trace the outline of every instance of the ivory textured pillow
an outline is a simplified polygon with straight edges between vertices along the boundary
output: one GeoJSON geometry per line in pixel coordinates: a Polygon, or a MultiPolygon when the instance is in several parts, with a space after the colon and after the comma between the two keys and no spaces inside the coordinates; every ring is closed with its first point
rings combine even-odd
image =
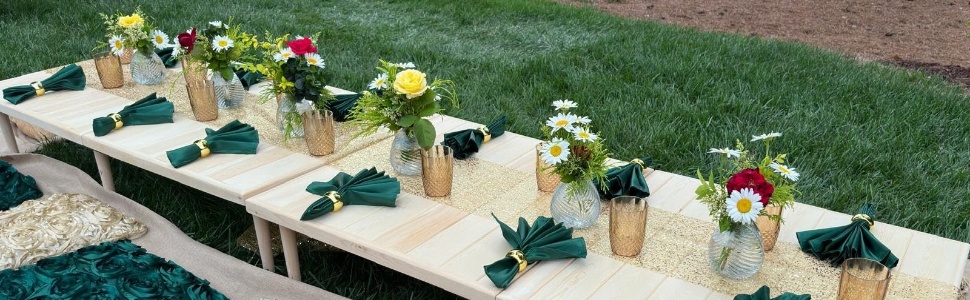
{"type": "Polygon", "coordinates": [[[51,198],[27,201],[7,211],[0,212],[0,269],[17,268],[24,265],[32,264],[41,259],[71,252],[86,246],[99,244],[103,242],[135,238],[145,233],[147,229],[144,225],[102,202],[89,196],[81,194],[54,194],[51,198]]]}

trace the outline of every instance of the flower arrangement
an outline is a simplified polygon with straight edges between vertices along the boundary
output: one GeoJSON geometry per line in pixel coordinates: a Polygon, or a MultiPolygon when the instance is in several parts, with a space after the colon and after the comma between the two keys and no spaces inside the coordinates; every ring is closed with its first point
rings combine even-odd
{"type": "Polygon", "coordinates": [[[169,39],[168,35],[161,31],[154,28],[148,18],[146,18],[139,8],[133,13],[129,15],[116,14],[115,16],[101,15],[107,28],[108,47],[113,54],[117,56],[121,56],[129,49],[144,53],[150,52],[154,49],[161,49],[169,46],[169,39]]]}
{"type": "Polygon", "coordinates": [[[381,72],[369,85],[369,91],[365,91],[355,107],[351,111],[351,115],[362,128],[358,135],[375,133],[380,127],[386,127],[393,131],[404,130],[407,135],[416,139],[421,148],[428,149],[433,145],[436,133],[433,124],[424,118],[448,109],[458,107],[457,95],[454,90],[454,83],[449,80],[436,79],[429,85],[426,74],[416,69],[414,63],[391,63],[381,60],[377,69],[381,72]]]}
{"type": "Polygon", "coordinates": [[[574,191],[582,187],[587,182],[594,180],[605,182],[607,166],[606,161],[610,154],[603,144],[603,140],[591,130],[591,118],[584,116],[579,116],[571,113],[570,109],[578,107],[575,102],[568,100],[557,100],[552,103],[558,114],[547,119],[542,129],[545,137],[540,154],[542,160],[552,168],[554,172],[560,176],[562,183],[570,184],[570,190],[574,191]]]}
{"type": "Polygon", "coordinates": [[[231,80],[234,76],[233,67],[233,62],[239,62],[249,59],[246,55],[248,50],[257,46],[258,42],[254,36],[242,31],[238,25],[230,25],[231,19],[229,22],[213,21],[209,23],[206,29],[202,30],[200,34],[196,34],[195,27],[185,34],[180,34],[179,39],[180,46],[191,59],[207,63],[207,68],[227,81],[231,80]],[[188,43],[194,39],[194,43],[188,43]]]}

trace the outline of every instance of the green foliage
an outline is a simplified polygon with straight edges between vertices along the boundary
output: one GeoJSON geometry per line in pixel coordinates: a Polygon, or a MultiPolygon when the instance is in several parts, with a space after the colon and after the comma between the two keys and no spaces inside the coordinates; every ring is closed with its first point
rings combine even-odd
{"type": "Polygon", "coordinates": [[[580,190],[588,181],[595,180],[605,186],[606,170],[607,170],[606,161],[611,154],[605,147],[603,138],[592,132],[592,125],[585,121],[581,122],[577,118],[586,118],[572,114],[569,107],[561,107],[556,109],[558,115],[551,117],[549,122],[556,122],[558,117],[565,116],[576,120],[561,120],[566,123],[565,127],[558,128],[546,125],[541,128],[545,136],[544,145],[553,145],[548,150],[544,148],[538,159],[544,159],[560,177],[561,182],[570,184],[570,191],[580,190]],[[558,155],[552,152],[568,153],[564,160],[557,161],[553,158],[545,159],[558,155]],[[580,133],[587,134],[583,139],[579,137],[580,133]],[[566,146],[565,150],[561,147],[564,142],[566,146]]]}
{"type": "MultiPolygon", "coordinates": [[[[150,53],[156,47],[151,39],[151,33],[156,29],[152,25],[152,21],[142,12],[140,8],[136,8],[132,14],[126,15],[116,12],[113,17],[100,12],[100,15],[107,30],[105,37],[109,40],[115,36],[121,37],[124,47],[143,53],[150,53]],[[135,26],[122,26],[120,20],[123,18],[133,18],[138,19],[139,24],[132,24],[135,26]]],[[[104,45],[111,49],[111,45],[105,43],[104,45]]]]}
{"type": "Polygon", "coordinates": [[[227,81],[231,80],[234,75],[233,68],[233,62],[250,62],[254,60],[253,54],[247,53],[252,49],[258,47],[259,43],[254,36],[242,31],[239,25],[232,25],[232,18],[227,22],[213,21],[219,24],[208,23],[205,29],[201,30],[197,36],[194,48],[189,57],[193,60],[207,63],[207,68],[220,76],[227,81]],[[232,41],[232,45],[226,49],[221,49],[217,50],[213,44],[218,38],[227,38],[232,41]]]}

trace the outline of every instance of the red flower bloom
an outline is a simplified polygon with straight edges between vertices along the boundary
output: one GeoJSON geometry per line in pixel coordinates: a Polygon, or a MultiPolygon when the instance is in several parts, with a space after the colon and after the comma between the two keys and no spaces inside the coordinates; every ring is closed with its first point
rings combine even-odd
{"type": "Polygon", "coordinates": [[[196,39],[197,34],[196,33],[196,28],[192,28],[190,32],[180,33],[177,37],[178,42],[181,47],[186,48],[185,54],[189,53],[193,50],[196,39]]]}
{"type": "Polygon", "coordinates": [[[591,158],[592,152],[585,147],[586,146],[577,145],[573,145],[571,146],[572,154],[580,158],[583,160],[587,161],[591,158]]]}
{"type": "Polygon", "coordinates": [[[317,50],[317,48],[313,46],[311,38],[302,38],[300,39],[294,40],[287,43],[287,45],[291,51],[295,55],[303,55],[307,53],[315,53],[317,50]]]}
{"type": "Polygon", "coordinates": [[[728,192],[738,191],[743,188],[750,188],[762,197],[761,202],[766,206],[768,205],[770,198],[774,191],[774,187],[771,183],[767,182],[763,175],[756,169],[745,169],[735,174],[728,180],[726,185],[728,192]]]}

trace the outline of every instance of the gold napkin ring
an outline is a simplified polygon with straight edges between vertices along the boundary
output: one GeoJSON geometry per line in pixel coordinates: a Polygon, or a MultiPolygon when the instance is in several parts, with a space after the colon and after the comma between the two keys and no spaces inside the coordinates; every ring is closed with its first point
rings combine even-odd
{"type": "Polygon", "coordinates": [[[852,217],[851,221],[862,220],[867,222],[868,224],[868,228],[870,229],[874,226],[874,222],[872,218],[869,215],[865,214],[857,214],[852,217]]]}
{"type": "Polygon", "coordinates": [[[122,127],[123,125],[122,118],[120,114],[116,113],[112,113],[107,116],[114,120],[115,124],[114,130],[115,129],[116,130],[122,127]]]}
{"type": "Polygon", "coordinates": [[[39,82],[33,82],[30,84],[35,90],[35,92],[36,96],[40,96],[44,95],[46,91],[45,90],[41,82],[37,81],[39,82]]]}
{"type": "Polygon", "coordinates": [[[193,143],[200,148],[200,156],[204,158],[205,157],[209,156],[211,152],[206,140],[202,139],[198,140],[193,143]]]}
{"type": "Polygon", "coordinates": [[[640,165],[641,168],[646,169],[646,165],[644,161],[638,158],[634,158],[636,159],[631,160],[631,163],[635,164],[640,165]]]}
{"type": "Polygon", "coordinates": [[[478,128],[478,131],[480,131],[484,134],[484,138],[483,143],[486,143],[490,141],[492,136],[491,135],[490,130],[485,126],[483,126],[478,128]]]}
{"type": "Polygon", "coordinates": [[[342,208],[343,204],[342,199],[338,192],[336,191],[328,191],[324,196],[331,200],[333,203],[333,212],[337,212],[338,211],[342,208]]]}
{"type": "Polygon", "coordinates": [[[521,250],[515,249],[510,251],[509,251],[506,256],[512,258],[516,260],[518,264],[518,272],[523,272],[526,268],[528,264],[528,263],[524,254],[521,250]]]}

